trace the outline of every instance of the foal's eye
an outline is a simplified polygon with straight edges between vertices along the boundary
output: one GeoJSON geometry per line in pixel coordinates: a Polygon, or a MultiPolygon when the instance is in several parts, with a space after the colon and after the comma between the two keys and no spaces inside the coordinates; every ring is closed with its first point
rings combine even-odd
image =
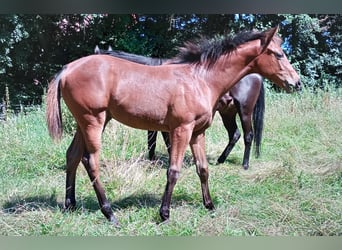
{"type": "Polygon", "coordinates": [[[274,53],[276,58],[279,59],[283,58],[285,56],[283,55],[285,54],[276,52],[274,53]]]}

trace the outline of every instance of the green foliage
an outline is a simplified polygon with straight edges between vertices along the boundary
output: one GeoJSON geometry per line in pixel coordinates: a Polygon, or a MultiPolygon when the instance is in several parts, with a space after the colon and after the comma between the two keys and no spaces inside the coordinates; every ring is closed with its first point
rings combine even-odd
{"type": "Polygon", "coordinates": [[[203,35],[207,36],[233,34],[242,30],[255,28],[263,30],[279,24],[284,43],[284,47],[290,60],[301,75],[303,84],[314,89],[330,86],[341,87],[342,67],[341,44],[342,38],[341,34],[342,20],[341,15],[294,14],[214,14],[157,15],[129,14],[114,15],[110,14],[78,14],[68,15],[9,14],[0,16],[0,99],[4,98],[6,84],[8,87],[12,104],[40,104],[42,96],[50,78],[65,64],[80,57],[92,54],[96,45],[106,49],[109,45],[116,49],[156,57],[171,57],[175,55],[177,47],[185,41],[203,35]]]}
{"type": "Polygon", "coordinates": [[[28,33],[25,30],[22,23],[20,21],[18,15],[1,15],[1,20],[0,47],[1,51],[0,56],[0,74],[6,74],[6,68],[13,66],[12,59],[9,54],[12,48],[13,49],[16,43],[17,43],[28,37],[28,33]]]}
{"type": "Polygon", "coordinates": [[[340,25],[342,20],[340,15],[335,16],[319,15],[287,15],[287,23],[284,28],[286,37],[288,38],[288,42],[291,47],[290,59],[300,72],[306,86],[315,89],[320,88],[324,88],[327,86],[340,86],[342,59],[342,55],[340,50],[341,46],[341,38],[340,34],[332,29],[333,26],[340,25]]]}

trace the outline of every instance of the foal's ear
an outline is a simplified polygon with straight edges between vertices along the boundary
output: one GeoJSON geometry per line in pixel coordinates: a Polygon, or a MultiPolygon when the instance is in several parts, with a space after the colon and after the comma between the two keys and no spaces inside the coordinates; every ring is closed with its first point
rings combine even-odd
{"type": "Polygon", "coordinates": [[[277,26],[270,29],[266,31],[264,31],[265,36],[262,42],[262,47],[263,45],[261,53],[263,53],[266,49],[272,40],[275,35],[277,34],[279,28],[278,24],[277,26]]]}

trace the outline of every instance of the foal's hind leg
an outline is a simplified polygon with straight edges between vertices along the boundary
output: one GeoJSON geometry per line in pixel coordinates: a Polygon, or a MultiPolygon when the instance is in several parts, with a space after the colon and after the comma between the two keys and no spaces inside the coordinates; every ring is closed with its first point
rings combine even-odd
{"type": "Polygon", "coordinates": [[[83,130],[85,145],[85,152],[83,156],[82,161],[85,167],[94,189],[102,212],[109,221],[116,225],[119,225],[114,215],[106,196],[100,180],[99,161],[100,150],[101,146],[101,138],[102,132],[104,128],[106,119],[105,118],[105,114],[104,112],[97,115],[96,119],[92,119],[89,123],[82,128],[83,130]]]}
{"type": "Polygon", "coordinates": [[[228,144],[220,156],[217,161],[218,163],[222,163],[225,161],[239,139],[241,135],[236,122],[236,118],[237,110],[233,107],[227,107],[229,108],[224,111],[226,112],[219,112],[221,116],[224,125],[228,133],[229,140],[228,144]]]}
{"type": "Polygon", "coordinates": [[[75,185],[76,171],[79,164],[81,160],[81,158],[84,152],[84,142],[82,134],[79,127],[78,127],[72,142],[69,147],[66,154],[66,190],[65,205],[64,209],[66,210],[70,210],[74,209],[76,205],[75,192],[75,185]]]}

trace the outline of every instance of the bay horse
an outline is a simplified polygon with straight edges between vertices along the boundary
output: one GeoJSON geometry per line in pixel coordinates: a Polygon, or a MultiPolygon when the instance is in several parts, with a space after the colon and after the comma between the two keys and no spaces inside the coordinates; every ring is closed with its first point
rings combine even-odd
{"type": "MultiPolygon", "coordinates": [[[[223,124],[227,131],[229,140],[227,145],[221,154],[216,163],[222,163],[225,161],[239,139],[241,135],[236,122],[236,115],[239,115],[242,126],[244,137],[244,143],[245,147],[242,164],[244,169],[249,169],[249,162],[251,146],[254,137],[255,154],[258,158],[260,155],[260,148],[262,137],[263,125],[265,106],[263,79],[261,75],[254,73],[245,76],[226,93],[222,96],[216,109],[220,114],[223,124]]],[[[103,50],[96,46],[94,50],[95,54],[105,54],[142,64],[155,66],[167,63],[171,63],[173,59],[156,58],[143,56],[116,50],[114,50],[109,46],[108,50],[103,50]]],[[[155,159],[155,152],[157,135],[157,131],[148,131],[148,151],[149,159],[151,160],[155,159]]],[[[170,147],[169,132],[161,132],[168,152],[170,155],[170,147]]]]}
{"type": "Polygon", "coordinates": [[[108,121],[112,118],[131,127],[146,130],[164,131],[170,133],[171,148],[169,166],[166,172],[166,184],[159,211],[162,222],[168,222],[170,214],[171,197],[180,172],[187,145],[189,144],[195,161],[196,171],[200,181],[204,206],[211,211],[215,208],[210,195],[208,181],[209,173],[205,150],[205,131],[211,124],[220,98],[226,93],[244,76],[251,73],[258,73],[289,92],[301,88],[300,77],[291,65],[281,47],[282,40],[276,35],[278,27],[261,32],[243,32],[236,35],[222,38],[208,39],[185,43],[179,52],[174,63],[157,66],[147,66],[107,55],[92,55],[80,58],[64,66],[54,77],[49,84],[46,100],[47,105],[46,112],[47,125],[50,136],[56,140],[60,139],[63,133],[60,100],[61,96],[77,123],[77,128],[73,139],[66,153],[66,183],[65,210],[73,210],[76,204],[75,191],[76,170],[81,160],[93,185],[102,213],[112,224],[119,225],[100,181],[99,160],[102,133],[108,121]]]}

